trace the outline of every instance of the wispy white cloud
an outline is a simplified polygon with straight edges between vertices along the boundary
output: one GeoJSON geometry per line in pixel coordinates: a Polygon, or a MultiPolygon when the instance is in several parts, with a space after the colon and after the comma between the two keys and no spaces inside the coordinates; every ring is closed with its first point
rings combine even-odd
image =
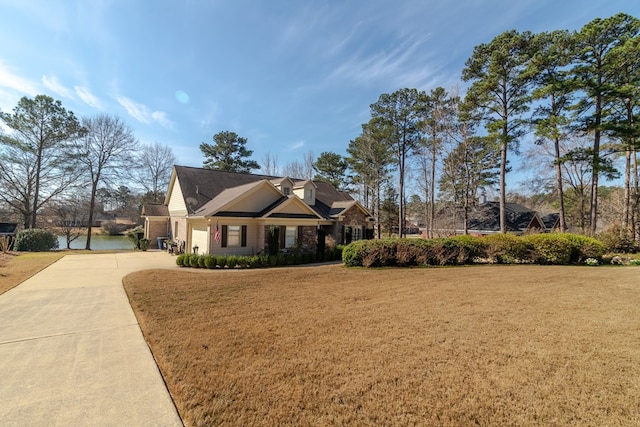
{"type": "Polygon", "coordinates": [[[88,88],[76,85],[74,88],[76,93],[80,98],[83,101],[88,105],[92,107],[101,110],[105,109],[100,101],[88,88]]]}
{"type": "Polygon", "coordinates": [[[302,148],[306,145],[306,142],[303,140],[301,140],[294,143],[294,144],[289,147],[289,151],[293,151],[298,150],[302,148]]]}
{"type": "Polygon", "coordinates": [[[357,55],[337,66],[329,76],[329,80],[345,80],[365,85],[373,84],[382,80],[391,81],[397,86],[411,83],[414,86],[421,86],[434,72],[425,65],[424,57],[420,52],[429,36],[417,39],[407,38],[389,51],[381,51],[368,55],[357,55]],[[415,57],[420,57],[422,61],[415,61],[415,57]]]}
{"type": "Polygon", "coordinates": [[[37,89],[35,84],[28,80],[15,74],[10,70],[0,61],[0,87],[4,87],[26,94],[33,96],[37,95],[39,92],[37,89]]]}
{"type": "Polygon", "coordinates": [[[60,96],[66,98],[72,98],[73,96],[71,91],[59,82],[58,78],[55,76],[51,76],[43,75],[41,80],[45,87],[60,96]]]}
{"type": "Polygon", "coordinates": [[[151,111],[146,105],[137,103],[127,97],[121,96],[117,96],[117,100],[123,108],[124,107],[128,114],[140,122],[146,124],[157,123],[166,128],[171,128],[173,124],[167,117],[166,113],[161,111],[151,111]]]}
{"type": "Polygon", "coordinates": [[[166,113],[164,112],[159,111],[155,111],[151,113],[151,115],[152,119],[161,125],[166,128],[170,128],[172,126],[172,122],[168,119],[166,113]]]}

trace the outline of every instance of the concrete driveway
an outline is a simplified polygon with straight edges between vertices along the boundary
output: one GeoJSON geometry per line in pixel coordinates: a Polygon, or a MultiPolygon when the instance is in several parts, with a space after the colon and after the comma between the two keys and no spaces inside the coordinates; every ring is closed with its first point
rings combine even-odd
{"type": "Polygon", "coordinates": [[[133,253],[68,255],[20,285],[0,296],[0,426],[183,426],[153,358],[146,344],[122,286],[122,278],[130,272],[152,268],[176,268],[175,258],[163,252],[137,252],[133,253]]]}

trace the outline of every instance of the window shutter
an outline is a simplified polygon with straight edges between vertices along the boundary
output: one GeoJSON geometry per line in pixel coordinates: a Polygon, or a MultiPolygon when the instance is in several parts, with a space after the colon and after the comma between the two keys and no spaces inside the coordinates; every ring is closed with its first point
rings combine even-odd
{"type": "Polygon", "coordinates": [[[246,225],[242,225],[241,228],[241,245],[242,247],[246,247],[247,245],[247,227],[246,225]]]}
{"type": "Polygon", "coordinates": [[[221,247],[227,247],[227,242],[228,226],[226,225],[222,225],[221,228],[222,232],[221,239],[221,247]]]}
{"type": "Polygon", "coordinates": [[[279,239],[280,246],[279,244],[280,249],[284,249],[286,244],[286,226],[280,226],[279,229],[279,234],[280,240],[279,239]]]}
{"type": "Polygon", "coordinates": [[[302,226],[298,226],[297,229],[297,239],[296,246],[298,249],[303,247],[303,230],[302,226]]]}

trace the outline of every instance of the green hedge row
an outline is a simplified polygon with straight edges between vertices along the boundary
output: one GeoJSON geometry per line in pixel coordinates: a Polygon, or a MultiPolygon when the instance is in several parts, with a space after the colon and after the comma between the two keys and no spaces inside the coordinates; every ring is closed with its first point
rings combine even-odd
{"type": "Polygon", "coordinates": [[[312,252],[306,252],[282,253],[275,255],[266,255],[268,254],[249,256],[221,255],[207,255],[185,254],[178,255],[176,259],[177,265],[184,267],[216,269],[217,268],[254,268],[297,265],[321,262],[336,261],[341,260],[343,247],[338,245],[335,249],[326,249],[323,254],[312,252]]]}
{"type": "Polygon", "coordinates": [[[506,234],[497,234],[484,237],[462,236],[432,239],[396,239],[364,240],[353,242],[344,248],[342,259],[346,266],[382,267],[389,266],[460,265],[478,263],[493,263],[510,264],[519,263],[564,265],[569,264],[582,264],[588,259],[601,260],[606,248],[599,240],[585,236],[565,233],[563,234],[537,234],[522,236],[506,234]]]}

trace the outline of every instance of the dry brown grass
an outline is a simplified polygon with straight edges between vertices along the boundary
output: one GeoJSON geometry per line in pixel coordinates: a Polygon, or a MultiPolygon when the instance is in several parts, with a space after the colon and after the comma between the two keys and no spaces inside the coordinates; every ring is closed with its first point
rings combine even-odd
{"type": "Polygon", "coordinates": [[[484,266],[455,268],[360,270],[331,266],[249,271],[151,271],[135,273],[125,279],[125,286],[142,328],[186,425],[489,425],[591,426],[640,425],[640,269],[629,267],[597,267],[484,266]]]}
{"type": "Polygon", "coordinates": [[[10,252],[6,253],[0,253],[0,294],[1,294],[11,289],[58,260],[65,255],[65,252],[47,252],[19,253],[10,252]]]}

